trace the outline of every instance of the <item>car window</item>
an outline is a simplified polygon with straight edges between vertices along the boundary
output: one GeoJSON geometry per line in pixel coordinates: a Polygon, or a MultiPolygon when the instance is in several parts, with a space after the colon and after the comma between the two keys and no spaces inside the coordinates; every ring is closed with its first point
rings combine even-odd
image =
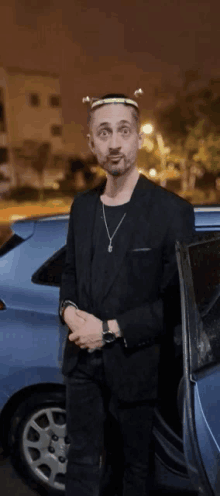
{"type": "Polygon", "coordinates": [[[55,286],[59,287],[61,283],[61,278],[63,266],[65,261],[66,251],[66,247],[64,246],[54,255],[48,260],[33,274],[32,278],[32,282],[36,284],[55,286]]]}
{"type": "Polygon", "coordinates": [[[19,236],[20,235],[14,234],[0,247],[0,257],[4,256],[6,254],[19,245],[25,240],[19,236]]]}
{"type": "Polygon", "coordinates": [[[190,260],[193,278],[194,290],[195,294],[196,302],[201,312],[207,303],[212,297],[213,293],[218,286],[220,282],[219,247],[219,239],[213,239],[213,238],[209,241],[207,236],[204,235],[204,241],[201,241],[199,244],[191,245],[189,249],[190,260]]]}
{"type": "Polygon", "coordinates": [[[219,236],[214,240],[214,234],[210,240],[207,235],[199,244],[192,244],[189,248],[189,253],[196,307],[198,313],[196,319],[196,324],[190,328],[191,335],[190,337],[195,344],[196,353],[191,357],[194,364],[193,369],[197,368],[197,370],[205,365],[212,363],[219,363],[220,359],[220,335],[219,331],[220,319],[220,241],[219,236]]]}

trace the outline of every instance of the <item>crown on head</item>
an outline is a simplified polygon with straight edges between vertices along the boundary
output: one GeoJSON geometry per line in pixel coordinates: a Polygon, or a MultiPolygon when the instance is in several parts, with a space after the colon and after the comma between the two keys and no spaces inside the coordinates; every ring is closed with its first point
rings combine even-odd
{"type": "MultiPolygon", "coordinates": [[[[112,96],[101,98],[96,98],[87,96],[82,99],[82,102],[87,104],[90,105],[90,109],[92,110],[97,107],[106,104],[111,104],[111,103],[115,104],[119,103],[120,104],[131,105],[138,109],[139,107],[137,101],[131,98],[122,96],[112,96]]],[[[137,98],[143,95],[143,90],[140,88],[134,92],[134,97],[137,98]]]]}

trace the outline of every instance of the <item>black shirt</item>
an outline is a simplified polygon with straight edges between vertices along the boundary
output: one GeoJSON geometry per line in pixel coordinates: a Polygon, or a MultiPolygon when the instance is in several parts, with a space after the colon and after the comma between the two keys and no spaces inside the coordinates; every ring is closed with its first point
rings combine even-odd
{"type": "MultiPolygon", "coordinates": [[[[112,240],[112,252],[108,253],[108,247],[110,242],[104,220],[103,213],[103,206],[101,200],[100,200],[97,205],[96,213],[93,232],[92,255],[91,272],[91,296],[93,303],[95,309],[97,306],[110,273],[114,270],[115,261],[114,250],[114,245],[123,242],[120,236],[120,225],[112,240]]],[[[115,206],[110,206],[104,205],[105,215],[109,233],[111,237],[127,210],[129,202],[124,204],[115,206]]]]}

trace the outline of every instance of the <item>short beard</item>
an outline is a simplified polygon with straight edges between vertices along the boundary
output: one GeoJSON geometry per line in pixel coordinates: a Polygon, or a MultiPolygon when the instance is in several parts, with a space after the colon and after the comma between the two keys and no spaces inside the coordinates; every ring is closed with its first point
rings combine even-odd
{"type": "Polygon", "coordinates": [[[115,176],[120,176],[121,175],[121,171],[117,170],[113,170],[112,172],[109,172],[111,175],[117,177],[115,176]]]}
{"type": "Polygon", "coordinates": [[[122,168],[117,169],[117,168],[114,169],[110,167],[108,169],[108,160],[107,160],[101,164],[100,165],[101,168],[112,177],[121,177],[125,174],[126,174],[128,170],[130,167],[130,163],[124,158],[124,168],[120,169],[122,168]]]}

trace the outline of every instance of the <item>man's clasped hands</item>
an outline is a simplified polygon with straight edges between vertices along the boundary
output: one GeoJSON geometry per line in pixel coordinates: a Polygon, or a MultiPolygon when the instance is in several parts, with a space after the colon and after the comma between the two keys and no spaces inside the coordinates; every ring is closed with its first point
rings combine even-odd
{"type": "Polygon", "coordinates": [[[93,315],[84,311],[78,309],[72,306],[68,306],[64,312],[64,317],[65,321],[71,332],[69,335],[69,340],[75,342],[76,345],[83,349],[83,348],[91,350],[96,348],[100,348],[103,346],[102,331],[102,321],[93,315]]]}

